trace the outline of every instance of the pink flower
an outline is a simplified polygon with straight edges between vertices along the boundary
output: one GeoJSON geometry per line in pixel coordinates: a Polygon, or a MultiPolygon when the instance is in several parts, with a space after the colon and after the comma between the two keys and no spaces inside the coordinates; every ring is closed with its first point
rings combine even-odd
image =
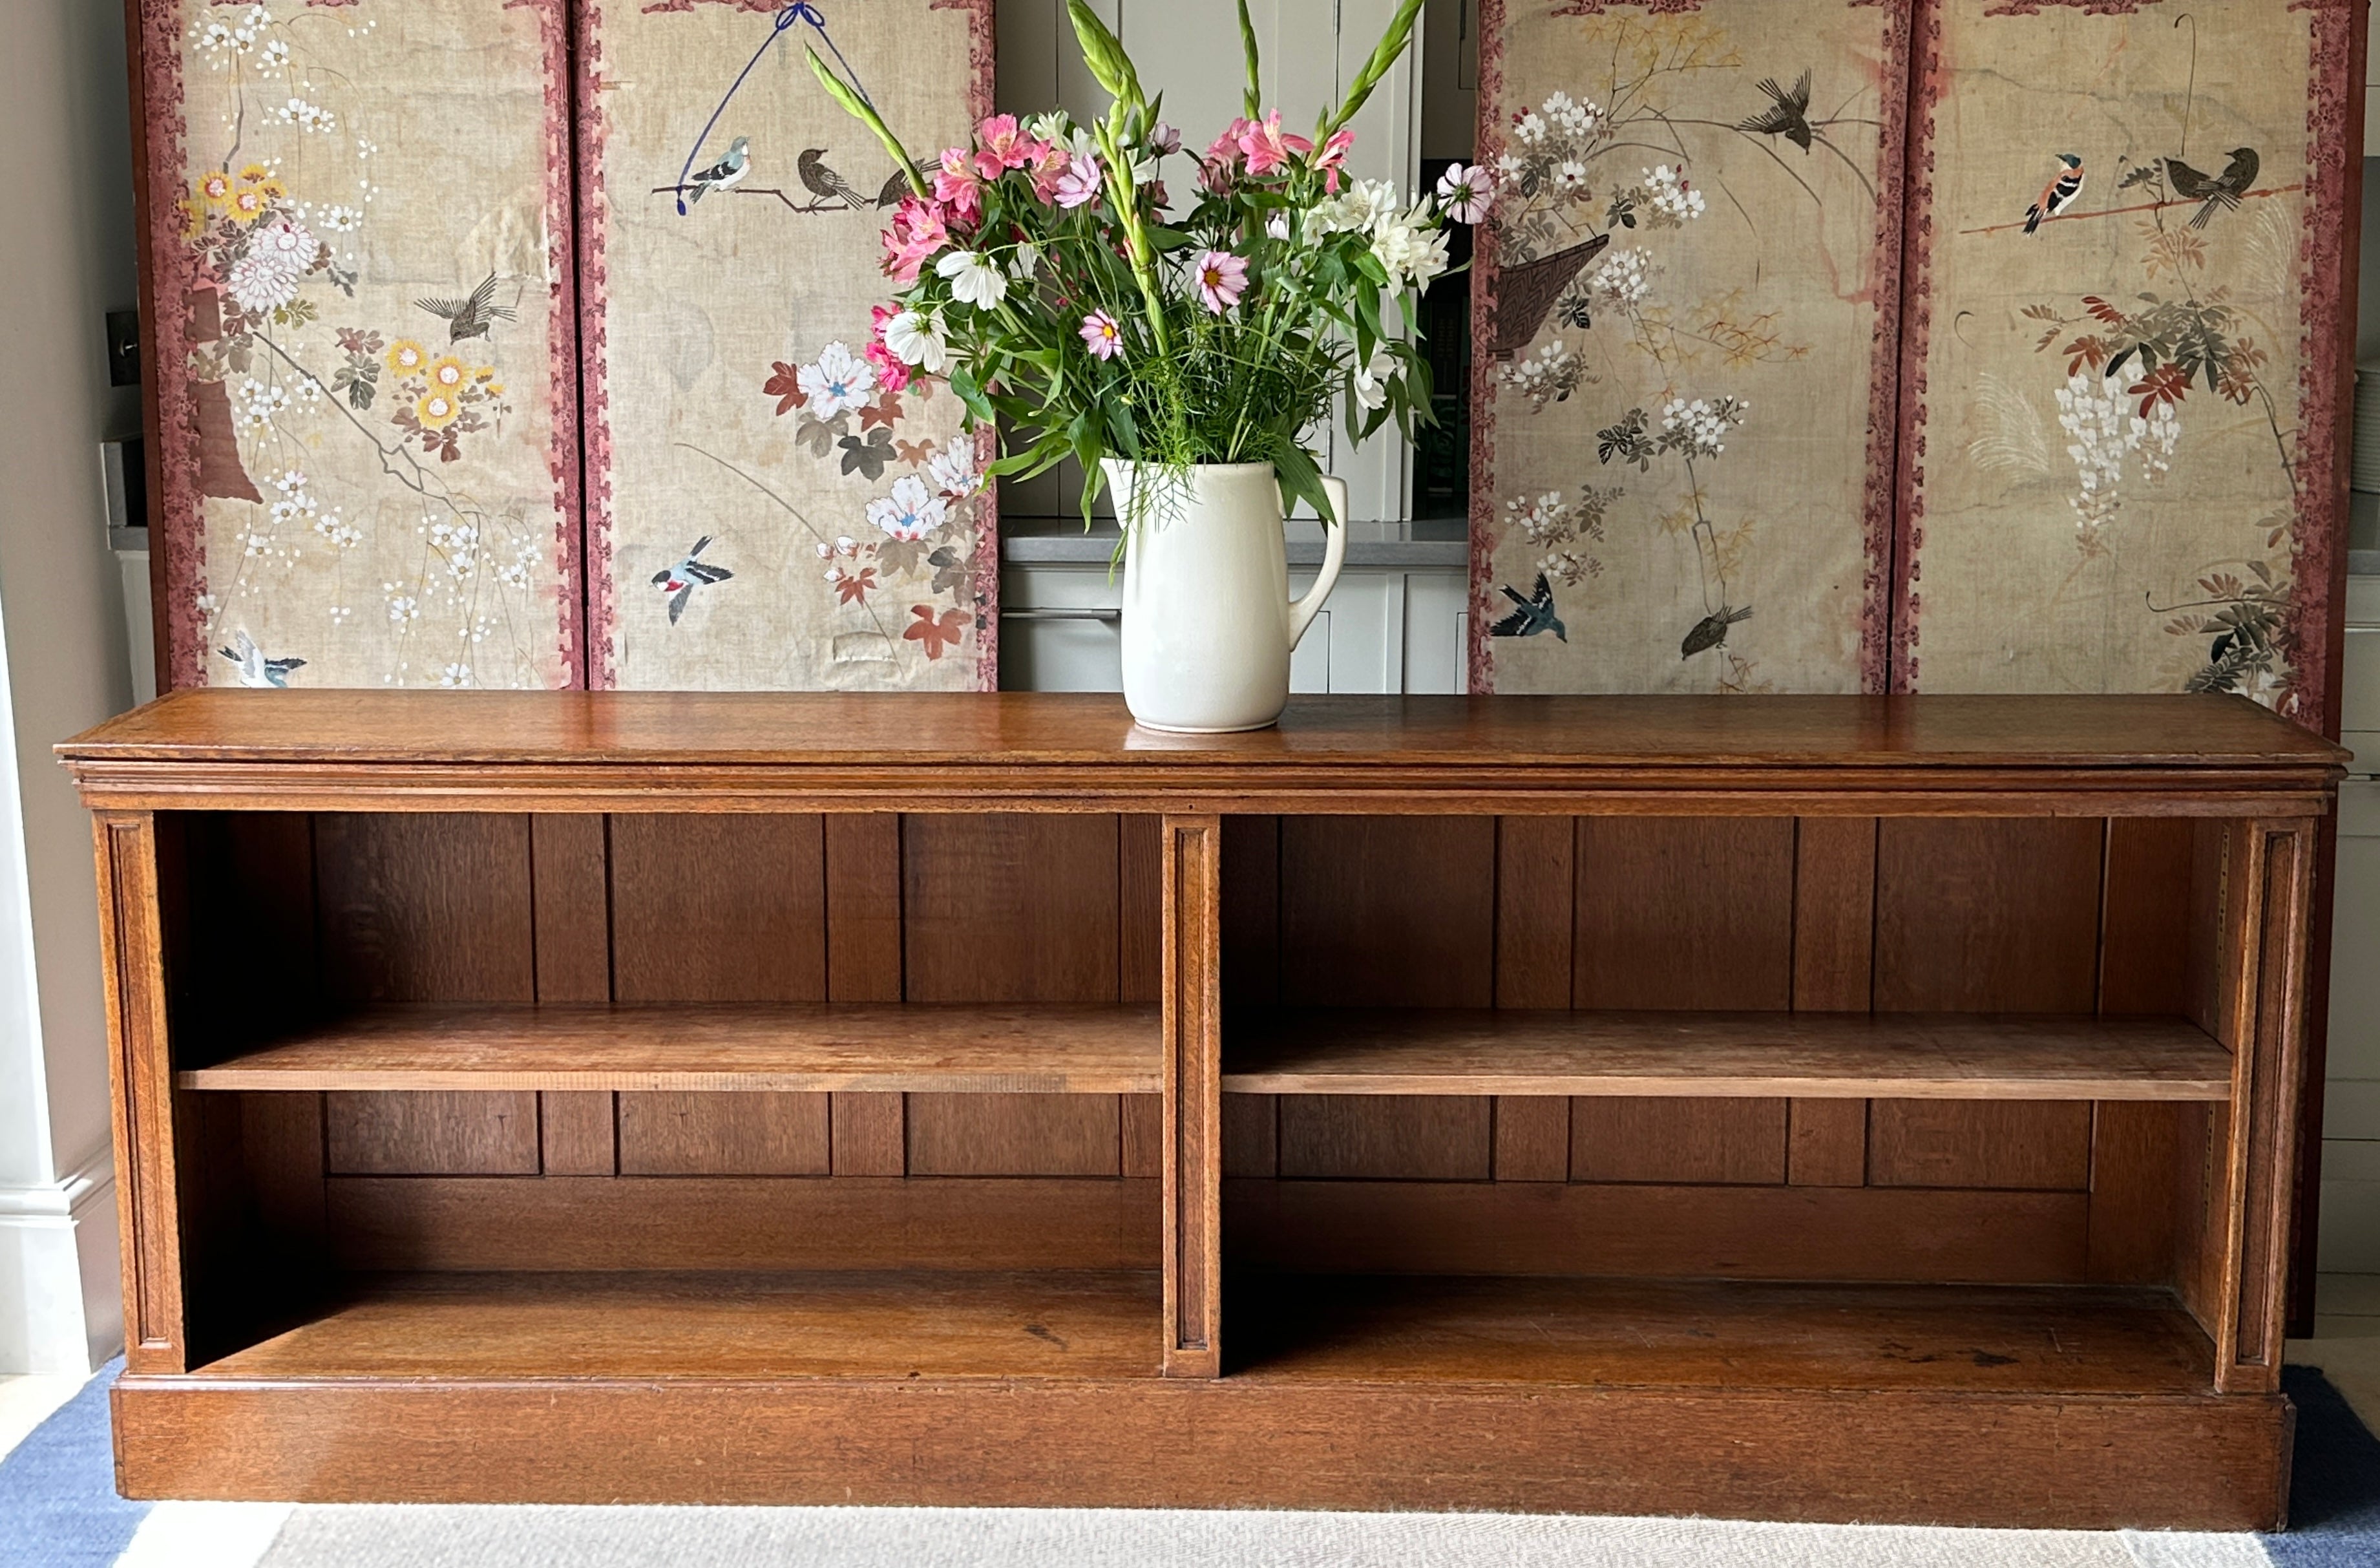
{"type": "Polygon", "coordinates": [[[1111,359],[1121,352],[1120,331],[1116,322],[1109,313],[1100,309],[1083,317],[1079,331],[1080,335],[1092,354],[1101,360],[1111,359]]]}
{"type": "Polygon", "coordinates": [[[1342,129],[1333,133],[1326,141],[1315,163],[1316,168],[1324,174],[1327,192],[1335,195],[1338,190],[1345,156],[1354,144],[1354,137],[1353,131],[1342,129]]]}
{"type": "Polygon", "coordinates": [[[1239,140],[1240,150],[1245,154],[1247,170],[1250,175],[1260,176],[1287,163],[1291,154],[1310,152],[1314,145],[1308,139],[1282,133],[1281,127],[1280,112],[1275,108],[1262,122],[1247,123],[1239,140]]]}
{"type": "Polygon", "coordinates": [[[1155,152],[1161,155],[1170,155],[1179,152],[1181,147],[1181,132],[1167,123],[1160,120],[1153,128],[1150,137],[1150,145],[1155,152]]]}
{"type": "Polygon", "coordinates": [[[1065,148],[1052,144],[1042,144],[1028,170],[1036,198],[1045,205],[1056,201],[1073,163],[1073,154],[1065,148]]]}
{"type": "Polygon", "coordinates": [[[951,214],[965,224],[978,222],[981,215],[981,183],[965,150],[953,147],[941,152],[939,168],[932,177],[935,201],[945,205],[951,214]]]}
{"type": "Polygon", "coordinates": [[[1479,224],[1487,216],[1492,201],[1493,180],[1488,170],[1479,166],[1466,166],[1458,163],[1447,168],[1437,184],[1436,191],[1440,206],[1449,217],[1468,225],[1479,224]]]}
{"type": "Polygon", "coordinates": [[[1094,158],[1070,154],[1069,165],[1055,184],[1053,194],[1057,206],[1067,209],[1074,209],[1096,200],[1100,192],[1101,181],[1099,168],[1094,158]]]}
{"type": "Polygon", "coordinates": [[[1253,123],[1243,117],[1236,117],[1207,150],[1202,162],[1208,164],[1220,164],[1229,168],[1236,165],[1242,154],[1241,140],[1251,128],[1253,123]]]}
{"type": "Polygon", "coordinates": [[[1232,162],[1221,159],[1210,159],[1201,163],[1197,182],[1199,188],[1213,195],[1227,195],[1234,184],[1234,167],[1232,162]]]}
{"type": "Polygon", "coordinates": [[[903,197],[895,211],[892,226],[882,235],[886,254],[881,270],[905,286],[915,282],[922,264],[950,244],[950,236],[941,206],[910,195],[903,197]]]}
{"type": "Polygon", "coordinates": [[[870,341],[864,352],[864,359],[876,369],[878,381],[892,392],[898,393],[905,389],[911,376],[911,369],[892,355],[881,339],[870,341]]]}
{"type": "Polygon", "coordinates": [[[1210,311],[1219,315],[1230,309],[1241,297],[1246,286],[1247,266],[1245,261],[1230,252],[1209,249],[1198,258],[1194,271],[1199,298],[1210,311]]]}
{"type": "Polygon", "coordinates": [[[979,162],[987,177],[995,177],[1002,170],[1023,166],[1032,161],[1034,149],[1039,145],[1021,132],[1017,119],[1014,115],[1002,115],[984,119],[977,128],[977,140],[980,154],[979,162]]]}

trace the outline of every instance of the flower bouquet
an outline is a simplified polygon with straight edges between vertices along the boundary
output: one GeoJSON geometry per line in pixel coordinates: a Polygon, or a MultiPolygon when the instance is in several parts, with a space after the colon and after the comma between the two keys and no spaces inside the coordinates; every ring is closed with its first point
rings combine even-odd
{"type": "Polygon", "coordinates": [[[1062,113],[985,119],[968,145],[918,164],[862,94],[810,51],[810,66],[831,94],[880,138],[912,184],[886,232],[884,267],[900,298],[879,310],[868,358],[895,386],[918,374],[945,378],[975,427],[1003,427],[1006,449],[987,473],[1031,477],[1073,456],[1085,468],[1085,520],[1104,481],[1117,485],[1125,530],[1126,698],[1141,719],[1189,729],[1269,723],[1286,698],[1287,657],[1344,552],[1344,487],[1325,478],[1302,436],[1342,405],[1350,437],[1360,442],[1392,419],[1407,435],[1430,414],[1429,371],[1412,340],[1418,292],[1449,268],[1445,223],[1483,218],[1489,190],[1483,170],[1456,166],[1429,198],[1408,201],[1390,184],[1348,177],[1349,122],[1407,45],[1422,0],[1405,0],[1342,99],[1304,137],[1259,108],[1257,40],[1243,0],[1239,15],[1247,72],[1245,112],[1184,169],[1181,136],[1160,119],[1125,50],[1082,0],[1068,5],[1088,70],[1112,101],[1105,117],[1082,127],[1062,113]],[[1330,544],[1324,578],[1293,613],[1287,600],[1280,512],[1303,500],[1326,520],[1330,544]],[[1235,700],[1162,707],[1140,675],[1181,684],[1235,685],[1235,700]],[[1263,612],[1242,601],[1254,592],[1278,603],[1263,612]],[[1260,521],[1234,529],[1221,515],[1260,521]]]}

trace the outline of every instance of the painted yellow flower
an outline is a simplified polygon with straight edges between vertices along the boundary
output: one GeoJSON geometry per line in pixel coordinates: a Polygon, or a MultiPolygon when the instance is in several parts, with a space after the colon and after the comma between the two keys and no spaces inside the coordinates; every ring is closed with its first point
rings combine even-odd
{"type": "Polygon", "coordinates": [[[450,392],[460,392],[470,379],[468,369],[463,361],[454,357],[445,357],[430,365],[427,379],[433,389],[450,392]]]}
{"type": "Polygon", "coordinates": [[[252,224],[268,211],[272,196],[261,186],[244,186],[235,191],[226,204],[229,213],[236,222],[243,225],[252,224]]]}
{"type": "Polygon", "coordinates": [[[196,183],[195,190],[198,200],[210,209],[222,210],[229,206],[235,191],[235,186],[229,173],[218,170],[202,175],[196,183]]]}
{"type": "Polygon", "coordinates": [[[260,184],[272,178],[271,169],[260,163],[249,163],[239,171],[239,180],[245,184],[260,184]]]}
{"type": "Polygon", "coordinates": [[[207,222],[206,211],[202,202],[196,199],[185,199],[176,203],[183,215],[182,237],[185,240],[196,240],[205,232],[207,222]]]}
{"type": "Polygon", "coordinates": [[[419,374],[427,364],[429,356],[421,345],[412,339],[395,341],[386,351],[385,359],[390,370],[401,376],[410,376],[419,374]]]}
{"type": "Polygon", "coordinates": [[[460,402],[448,393],[433,389],[418,400],[415,408],[416,419],[424,430],[438,430],[453,423],[462,412],[460,402]]]}

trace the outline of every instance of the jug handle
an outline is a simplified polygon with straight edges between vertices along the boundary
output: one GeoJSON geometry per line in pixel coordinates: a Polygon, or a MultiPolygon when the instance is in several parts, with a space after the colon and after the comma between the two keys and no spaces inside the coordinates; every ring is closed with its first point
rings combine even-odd
{"type": "Polygon", "coordinates": [[[1294,650],[1335,584],[1344,560],[1347,542],[1348,490],[1343,479],[1325,475],[1322,480],[1337,519],[1334,527],[1326,520],[1324,558],[1319,573],[1306,593],[1290,604],[1289,644],[1294,650]]]}

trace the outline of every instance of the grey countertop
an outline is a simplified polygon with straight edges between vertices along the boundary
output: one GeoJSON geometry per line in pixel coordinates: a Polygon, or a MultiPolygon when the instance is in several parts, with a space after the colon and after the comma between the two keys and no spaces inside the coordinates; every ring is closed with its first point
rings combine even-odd
{"type": "MultiPolygon", "coordinates": [[[[1466,568],[1468,562],[1468,530],[1465,519],[1452,518],[1402,523],[1354,523],[1345,561],[1349,567],[1400,568],[1466,568]]],[[[1107,565],[1114,556],[1119,536],[1113,521],[1100,518],[1087,533],[1079,518],[1003,518],[1002,525],[1002,558],[1005,565],[1107,565]]],[[[1291,522],[1286,553],[1292,567],[1318,566],[1324,553],[1319,526],[1310,522],[1291,522]]]]}

